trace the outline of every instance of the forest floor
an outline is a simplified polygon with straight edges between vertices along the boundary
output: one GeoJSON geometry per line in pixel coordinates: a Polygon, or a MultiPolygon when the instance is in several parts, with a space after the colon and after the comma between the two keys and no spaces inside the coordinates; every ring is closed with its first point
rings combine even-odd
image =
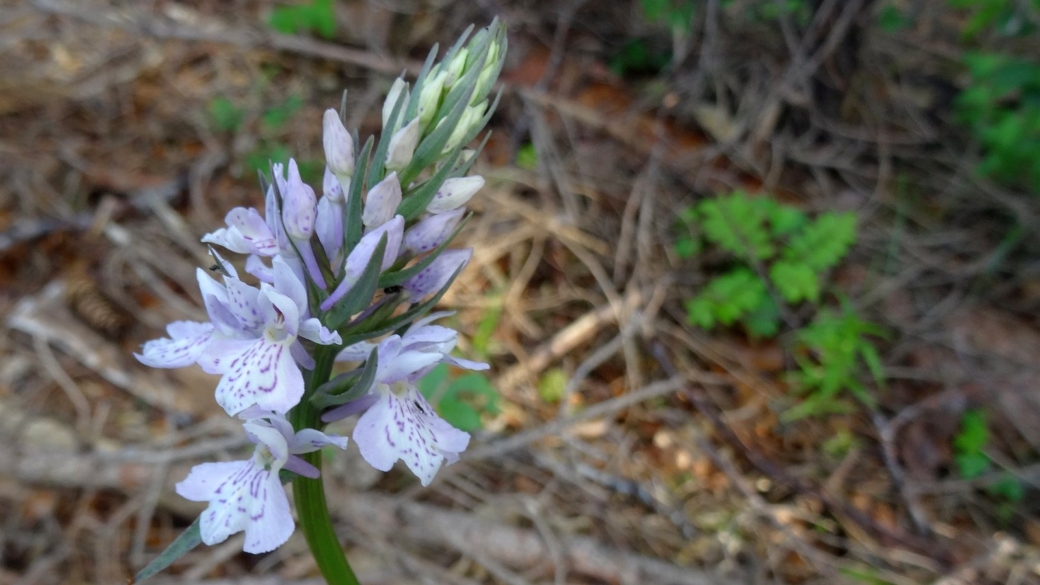
{"type": "MultiPolygon", "coordinates": [[[[122,583],[163,549],[201,510],[171,488],[195,463],[242,456],[247,441],[212,400],[214,378],[192,368],[159,372],[139,365],[131,354],[172,320],[201,317],[193,271],[211,263],[198,238],[218,227],[229,208],[261,204],[255,168],[286,153],[321,169],[320,114],[349,89],[348,123],[364,136],[378,131],[383,96],[396,75],[414,69],[434,44],[449,45],[466,26],[499,16],[508,25],[510,47],[493,134],[475,169],[488,179],[459,242],[475,248],[474,259],[441,305],[457,311],[461,356],[488,360],[497,400],[474,403],[481,427],[466,455],[424,490],[402,470],[374,473],[351,451],[327,462],[328,491],[339,532],[364,583],[663,583],[713,585],[749,583],[988,584],[1040,583],[1040,319],[1040,200],[977,176],[978,149],[951,114],[960,78],[957,21],[944,2],[920,3],[914,26],[890,33],[876,26],[874,1],[819,2],[810,23],[743,20],[738,12],[754,2],[706,2],[694,33],[678,39],[640,18],[640,2],[342,2],[333,37],[276,34],[266,23],[273,4],[258,0],[118,1],[4,0],[0,13],[0,430],[0,456],[0,585],[122,583]],[[784,415],[801,402],[790,375],[807,358],[796,337],[818,306],[790,306],[778,336],[757,339],[738,327],[697,328],[683,307],[725,263],[710,252],[691,259],[677,252],[683,209],[733,191],[770,195],[808,214],[855,212],[857,242],[826,278],[834,285],[817,305],[850,308],[884,332],[874,338],[884,376],[861,378],[869,400],[847,399],[845,411],[793,419],[784,415]],[[982,412],[981,473],[964,474],[966,424],[982,412]],[[620,62],[625,45],[644,54],[620,62]]],[[[240,537],[187,554],[154,583],[319,583],[315,566],[301,534],[265,557],[242,553],[240,537]]]]}

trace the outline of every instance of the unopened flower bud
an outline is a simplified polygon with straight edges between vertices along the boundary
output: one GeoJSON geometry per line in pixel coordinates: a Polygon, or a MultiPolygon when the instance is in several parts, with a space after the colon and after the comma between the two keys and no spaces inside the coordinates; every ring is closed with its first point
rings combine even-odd
{"type": "Polygon", "coordinates": [[[444,87],[449,89],[463,76],[467,59],[469,53],[468,48],[462,47],[456,54],[448,65],[446,70],[447,75],[444,83],[444,87]]]}
{"type": "Polygon", "coordinates": [[[415,254],[421,254],[432,250],[439,246],[450,236],[465,212],[464,208],[443,213],[431,215],[408,229],[404,237],[404,243],[407,249],[415,254]]]}
{"type": "Polygon", "coordinates": [[[402,190],[396,172],[391,172],[387,177],[369,190],[362,214],[362,223],[369,229],[381,226],[393,217],[402,200],[402,190]]]}
{"type": "Polygon", "coordinates": [[[478,78],[470,100],[470,104],[475,104],[481,100],[484,100],[490,91],[497,77],[497,67],[485,67],[478,76],[478,78]]]}
{"type": "Polygon", "coordinates": [[[488,105],[487,99],[475,105],[467,106],[460,118],[456,126],[441,152],[445,154],[460,145],[463,141],[471,132],[474,126],[479,124],[483,116],[488,105]]]}
{"type": "Polygon", "coordinates": [[[324,197],[335,203],[341,203],[346,199],[341,184],[328,166],[326,166],[323,181],[323,191],[324,197]]]}
{"type": "Polygon", "coordinates": [[[353,146],[353,140],[344,126],[337,112],[332,109],[327,109],[323,117],[323,144],[327,165],[334,175],[342,180],[350,177],[354,174],[355,164],[353,146]]]}
{"type": "Polygon", "coordinates": [[[399,77],[393,83],[384,102],[382,110],[383,132],[393,132],[399,124],[404,113],[408,98],[407,85],[403,79],[399,77]],[[403,98],[403,103],[400,109],[396,120],[390,120],[390,117],[399,98],[403,98]]]}
{"type": "Polygon", "coordinates": [[[485,183],[483,177],[474,174],[474,176],[446,179],[427,207],[427,212],[437,214],[453,210],[465,205],[485,183]]]}
{"type": "Polygon", "coordinates": [[[426,128],[431,122],[438,108],[448,74],[442,71],[426,79],[421,90],[418,109],[418,114],[421,127],[426,128]]]}
{"type": "Polygon", "coordinates": [[[444,251],[426,268],[402,284],[403,288],[411,294],[413,299],[419,299],[436,292],[443,288],[457,271],[466,265],[474,253],[472,248],[457,250],[453,249],[444,251]]]}
{"type": "Polygon", "coordinates": [[[313,232],[316,213],[316,199],[313,189],[302,181],[297,164],[294,159],[289,159],[288,175],[282,203],[282,217],[287,234],[294,240],[308,240],[313,232]]]}
{"type": "Polygon", "coordinates": [[[343,279],[326,300],[320,305],[321,309],[327,311],[346,295],[357,282],[372,258],[380,241],[385,235],[387,239],[381,266],[381,270],[385,270],[394,264],[397,258],[403,237],[404,223],[403,216],[398,215],[366,234],[349,254],[344,264],[343,279]]]}
{"type": "Polygon", "coordinates": [[[328,258],[333,265],[337,264],[337,258],[343,245],[344,237],[344,211],[342,203],[334,200],[327,196],[320,199],[317,205],[317,218],[315,224],[315,230],[328,258]]]}
{"type": "Polygon", "coordinates": [[[420,119],[417,117],[402,128],[396,131],[391,138],[388,148],[388,152],[385,167],[390,170],[398,171],[404,169],[411,161],[419,139],[420,131],[420,119]]]}

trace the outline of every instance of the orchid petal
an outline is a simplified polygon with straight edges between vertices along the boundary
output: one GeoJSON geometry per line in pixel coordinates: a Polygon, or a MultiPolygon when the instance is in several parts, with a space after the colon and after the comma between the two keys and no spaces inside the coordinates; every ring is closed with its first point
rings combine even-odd
{"type": "Polygon", "coordinates": [[[404,237],[404,244],[406,248],[415,254],[421,254],[433,250],[442,244],[452,233],[465,211],[464,209],[457,209],[448,212],[431,215],[409,228],[404,237]]]}
{"type": "Polygon", "coordinates": [[[385,392],[381,399],[361,416],[353,433],[354,441],[358,446],[362,456],[369,464],[381,471],[388,471],[398,459],[402,459],[409,468],[420,480],[423,486],[429,485],[446,458],[450,461],[457,459],[457,454],[468,446],[470,435],[452,427],[436,415],[433,409],[417,390],[409,388],[401,398],[389,391],[385,392]]]}
{"type": "Polygon", "coordinates": [[[143,345],[141,354],[134,354],[139,361],[148,366],[158,368],[174,368],[183,367],[196,363],[209,344],[214,334],[214,326],[210,323],[204,323],[185,321],[171,322],[167,327],[167,331],[170,337],[148,341],[143,345]]]}
{"type": "Polygon", "coordinates": [[[362,222],[366,228],[375,229],[393,218],[402,199],[402,189],[396,173],[392,171],[389,175],[369,190],[365,203],[362,215],[362,222]]]}
{"type": "Polygon", "coordinates": [[[455,272],[466,265],[472,256],[473,250],[470,248],[458,250],[448,250],[440,254],[431,264],[414,276],[404,282],[402,286],[416,299],[422,298],[443,288],[455,272]]]}
{"type": "Polygon", "coordinates": [[[304,384],[302,373],[290,353],[289,344],[282,342],[272,342],[264,337],[253,340],[223,340],[213,342],[207,352],[221,355],[209,363],[211,373],[224,374],[216,389],[216,401],[232,416],[255,404],[269,411],[284,413],[298,404],[303,394],[304,384]]]}

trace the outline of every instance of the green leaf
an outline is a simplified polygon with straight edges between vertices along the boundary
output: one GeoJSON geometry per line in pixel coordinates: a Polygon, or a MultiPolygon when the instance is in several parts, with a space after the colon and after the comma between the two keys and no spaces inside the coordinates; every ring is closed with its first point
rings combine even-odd
{"type": "Polygon", "coordinates": [[[369,306],[378,287],[381,268],[388,238],[387,234],[383,234],[373,254],[358,280],[350,289],[327,313],[326,326],[333,330],[338,329],[354,315],[369,306]]]}
{"type": "Polygon", "coordinates": [[[687,302],[686,306],[689,322],[709,330],[717,322],[727,326],[734,323],[748,312],[754,310],[768,299],[765,283],[749,269],[739,268],[713,280],[694,298],[687,302]]]}
{"type": "Polygon", "coordinates": [[[449,380],[449,367],[441,363],[419,381],[417,385],[420,391],[436,408],[439,414],[451,425],[462,430],[470,432],[481,428],[480,412],[498,413],[498,393],[484,374],[472,373],[461,376],[453,380],[449,380]]]}
{"type": "Polygon", "coordinates": [[[777,203],[771,200],[766,200],[771,204],[766,206],[768,218],[774,236],[781,236],[786,235],[800,228],[807,223],[808,219],[805,214],[793,206],[777,203]]]}
{"type": "Polygon", "coordinates": [[[1017,503],[1023,500],[1025,496],[1025,489],[1021,481],[1011,473],[1007,473],[1002,476],[1000,480],[989,487],[987,491],[993,495],[1004,499],[1012,503],[1017,503]]]}
{"type": "Polygon", "coordinates": [[[801,263],[816,271],[821,271],[836,265],[847,253],[856,238],[856,218],[854,213],[842,213],[828,212],[821,215],[793,237],[784,252],[783,259],[796,263],[801,263]]]}
{"type": "Polygon", "coordinates": [[[878,15],[878,25],[887,32],[894,33],[906,28],[910,26],[911,22],[909,18],[903,15],[896,6],[889,4],[883,7],[878,15]]]}
{"type": "Polygon", "coordinates": [[[955,455],[955,461],[957,465],[961,479],[972,479],[980,476],[988,470],[990,466],[990,461],[988,457],[981,453],[970,452],[972,453],[963,453],[955,455]]]}
{"type": "Polygon", "coordinates": [[[731,252],[741,259],[750,260],[767,259],[774,255],[775,251],[771,236],[765,225],[771,205],[771,201],[763,198],[752,198],[739,190],[727,196],[701,202],[697,207],[706,239],[731,252]]]}
{"type": "Polygon", "coordinates": [[[961,430],[954,440],[954,446],[958,453],[980,453],[989,441],[989,434],[984,413],[978,409],[964,411],[961,420],[961,430]]]}
{"type": "Polygon", "coordinates": [[[471,432],[481,428],[480,412],[498,413],[497,405],[498,393],[483,374],[474,372],[460,376],[451,382],[438,405],[438,410],[445,419],[454,426],[462,430],[471,432]]]}
{"type": "Polygon", "coordinates": [[[470,432],[481,429],[481,424],[480,415],[473,407],[466,403],[458,400],[445,398],[437,406],[437,410],[443,419],[453,426],[463,431],[470,432]]]}
{"type": "Polygon", "coordinates": [[[356,331],[352,331],[342,336],[342,346],[345,347],[361,341],[365,341],[394,331],[399,328],[409,324],[423,316],[437,304],[464,268],[464,266],[456,270],[441,290],[429,299],[421,303],[412,305],[409,309],[398,315],[374,325],[363,327],[356,331]]]}
{"type": "Polygon", "coordinates": [[[244,117],[244,112],[236,106],[226,97],[220,96],[213,99],[209,105],[209,113],[212,121],[215,128],[221,131],[234,131],[238,129],[244,117]]]}
{"type": "Polygon", "coordinates": [[[286,101],[279,105],[271,108],[264,112],[261,118],[263,124],[271,130],[275,130],[279,129],[292,118],[293,115],[302,107],[303,103],[302,98],[292,94],[286,101]]]}
{"type": "Polygon", "coordinates": [[[136,583],[149,578],[164,570],[181,557],[199,545],[202,541],[200,529],[201,515],[160,554],[134,576],[132,583],[136,583]]]}
{"type": "Polygon", "coordinates": [[[268,22],[271,28],[283,34],[296,34],[302,32],[316,31],[319,35],[325,38],[330,38],[334,36],[335,28],[335,15],[332,0],[313,0],[308,4],[275,7],[272,12],[268,22]]]}
{"type": "Polygon", "coordinates": [[[815,271],[805,264],[795,263],[781,260],[773,264],[770,269],[770,277],[777,289],[788,303],[798,303],[805,299],[815,303],[819,300],[820,288],[819,280],[815,271]]]}
{"type": "Polygon", "coordinates": [[[767,295],[762,303],[750,311],[743,319],[743,321],[750,335],[754,338],[770,338],[775,337],[779,332],[781,314],[779,308],[775,301],[767,295]]]}
{"type": "Polygon", "coordinates": [[[336,23],[332,0],[314,0],[310,14],[310,23],[320,36],[329,39],[334,36],[336,23]]]}
{"type": "Polygon", "coordinates": [[[349,193],[346,194],[346,214],[344,222],[344,249],[349,252],[353,250],[363,235],[363,225],[362,221],[363,207],[362,193],[365,182],[366,171],[371,160],[370,156],[374,142],[373,138],[369,137],[357,158],[354,177],[351,181],[349,193]]]}
{"type": "Polygon", "coordinates": [[[805,400],[801,403],[783,412],[780,416],[780,420],[785,423],[790,423],[811,416],[820,416],[830,414],[845,414],[853,412],[855,408],[849,401],[835,398],[831,396],[819,395],[813,395],[805,400]]]}
{"type": "Polygon", "coordinates": [[[460,223],[449,237],[436,248],[430,252],[414,265],[403,268],[397,271],[384,273],[379,278],[378,285],[381,289],[401,284],[419,273],[430,265],[447,247],[461,231],[472,215],[468,214],[460,223]]]}
{"type": "Polygon", "coordinates": [[[538,155],[534,144],[529,142],[521,146],[518,150],[516,155],[515,164],[520,168],[533,171],[537,168],[538,162],[538,155]]]}
{"type": "Polygon", "coordinates": [[[358,370],[342,374],[318,387],[310,399],[315,406],[322,409],[347,403],[362,397],[369,391],[374,383],[378,367],[378,352],[373,348],[363,367],[358,370]]]}
{"type": "Polygon", "coordinates": [[[640,4],[644,15],[647,20],[652,22],[660,19],[664,16],[665,12],[670,6],[670,0],[640,0],[640,4]]]}
{"type": "Polygon", "coordinates": [[[501,320],[503,313],[503,308],[501,304],[496,304],[488,307],[485,311],[476,329],[472,335],[471,342],[474,354],[483,358],[487,356],[492,336],[496,330],[501,320]]]}
{"type": "Polygon", "coordinates": [[[449,372],[449,365],[441,363],[435,367],[417,382],[417,386],[423,396],[430,402],[435,403],[440,400],[442,391],[445,387],[449,372]]]}
{"type": "Polygon", "coordinates": [[[680,258],[687,259],[697,255],[700,251],[699,241],[696,239],[688,236],[677,239],[674,245],[675,252],[680,258]]]}
{"type": "Polygon", "coordinates": [[[409,221],[416,218],[423,213],[438,191],[447,179],[458,176],[458,169],[455,165],[462,149],[461,145],[453,150],[445,159],[437,172],[411,193],[405,195],[396,212],[409,221]]]}
{"type": "MultiPolygon", "coordinates": [[[[370,189],[385,178],[385,166],[389,145],[393,135],[397,128],[384,128],[379,137],[368,173],[365,178],[370,189]]],[[[405,88],[400,92],[388,118],[389,123],[393,125],[398,118],[400,113],[407,107],[406,94],[410,92],[406,83],[405,88]]],[[[402,189],[410,182],[403,177],[403,173],[398,173],[402,189]]],[[[355,178],[361,177],[355,171],[355,178]]],[[[403,123],[408,123],[407,119],[403,123]]]]}

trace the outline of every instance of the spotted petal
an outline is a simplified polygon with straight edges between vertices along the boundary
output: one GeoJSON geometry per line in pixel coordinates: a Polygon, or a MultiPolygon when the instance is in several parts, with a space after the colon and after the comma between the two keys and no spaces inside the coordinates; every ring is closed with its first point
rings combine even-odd
{"type": "Polygon", "coordinates": [[[203,237],[202,242],[217,244],[233,252],[245,254],[257,254],[263,256],[271,256],[277,253],[278,247],[274,234],[266,222],[255,209],[249,208],[237,207],[228,212],[225,218],[227,226],[203,237]]]}
{"type": "Polygon", "coordinates": [[[177,493],[191,501],[209,501],[209,505],[202,515],[200,527],[203,542],[212,545],[225,541],[231,534],[245,530],[244,551],[252,553],[269,552],[284,543],[295,529],[285,492],[278,478],[278,468],[264,469],[255,459],[248,461],[200,464],[194,467],[188,477],[176,486],[177,493]]]}
{"type": "Polygon", "coordinates": [[[183,367],[196,363],[212,339],[214,332],[213,324],[185,321],[171,322],[167,327],[167,332],[171,337],[149,341],[144,344],[141,354],[134,354],[139,361],[148,366],[158,368],[174,368],[183,367]]]}
{"type": "Polygon", "coordinates": [[[216,399],[229,415],[233,416],[251,406],[258,405],[266,410],[282,414],[298,404],[303,394],[304,384],[302,373],[290,352],[291,340],[278,342],[269,340],[266,335],[255,340],[220,340],[212,343],[200,363],[207,372],[224,374],[216,389],[216,399]]]}
{"type": "Polygon", "coordinates": [[[360,418],[353,434],[353,438],[365,460],[376,469],[387,472],[398,459],[402,459],[424,486],[429,484],[446,459],[449,463],[458,459],[458,454],[468,446],[470,435],[451,426],[435,414],[433,408],[414,387],[408,387],[400,397],[388,389],[384,392],[379,401],[367,410],[360,418]]]}

